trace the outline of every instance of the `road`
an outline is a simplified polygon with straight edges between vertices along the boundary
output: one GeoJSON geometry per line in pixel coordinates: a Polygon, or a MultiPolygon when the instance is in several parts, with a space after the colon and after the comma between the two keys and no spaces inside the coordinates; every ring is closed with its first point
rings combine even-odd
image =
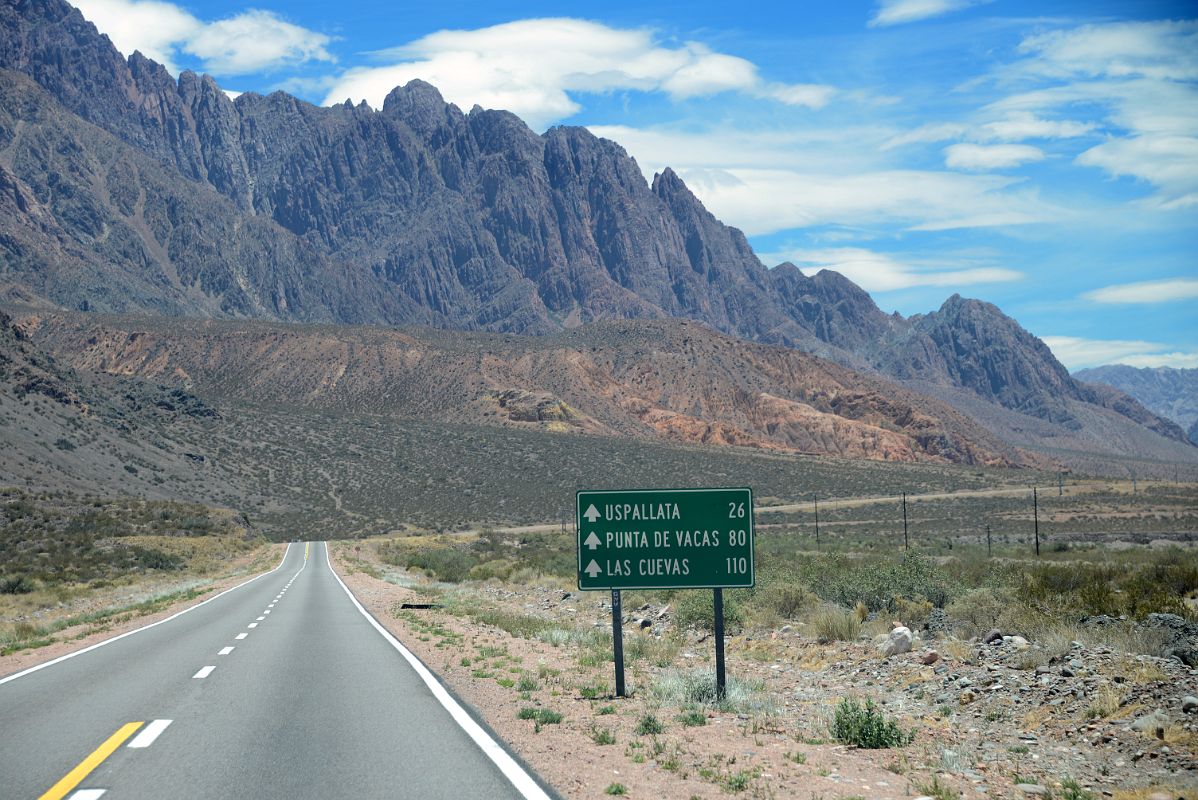
{"type": "Polygon", "coordinates": [[[174,617],[63,660],[0,680],[0,795],[4,798],[71,798],[75,800],[134,798],[432,798],[545,798],[543,790],[428,674],[365,614],[330,568],[324,543],[292,543],[279,567],[174,617]]]}

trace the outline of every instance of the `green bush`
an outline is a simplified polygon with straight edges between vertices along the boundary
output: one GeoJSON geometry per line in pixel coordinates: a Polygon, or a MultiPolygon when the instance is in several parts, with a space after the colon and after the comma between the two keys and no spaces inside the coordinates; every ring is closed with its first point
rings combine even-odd
{"type": "Polygon", "coordinates": [[[915,552],[908,552],[898,561],[851,559],[837,553],[810,559],[802,568],[803,579],[816,594],[824,599],[849,608],[861,603],[871,610],[893,612],[900,598],[911,600],[925,599],[941,609],[951,598],[946,576],[931,560],[915,552]]]}
{"type": "Polygon", "coordinates": [[[656,735],[664,732],[664,726],[654,715],[644,715],[638,722],[635,731],[638,735],[656,735]]]}
{"type": "MultiPolygon", "coordinates": [[[[688,590],[682,592],[676,606],[676,621],[681,628],[693,628],[709,631],[714,630],[714,596],[711,590],[688,590]]],[[[724,592],[724,622],[726,630],[740,630],[744,624],[744,615],[739,601],[729,596],[730,592],[724,592]]]]}
{"type": "Polygon", "coordinates": [[[845,698],[837,705],[832,732],[833,737],[841,742],[864,749],[880,749],[906,746],[913,738],[913,732],[903,732],[895,721],[886,719],[870,699],[863,706],[855,699],[845,698]]]}
{"type": "Polygon", "coordinates": [[[23,575],[11,576],[13,577],[0,578],[0,594],[25,594],[33,592],[37,585],[28,577],[23,575]]]}

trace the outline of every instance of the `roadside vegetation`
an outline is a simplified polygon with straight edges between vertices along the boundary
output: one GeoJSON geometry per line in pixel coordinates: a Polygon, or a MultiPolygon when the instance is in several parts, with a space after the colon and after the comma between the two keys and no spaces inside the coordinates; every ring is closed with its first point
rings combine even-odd
{"type": "Polygon", "coordinates": [[[162,609],[178,601],[192,599],[206,592],[212,578],[265,552],[265,540],[245,524],[245,520],[234,512],[186,503],[79,496],[64,492],[33,493],[14,488],[0,488],[0,656],[47,645],[66,635],[77,638],[162,609]]]}

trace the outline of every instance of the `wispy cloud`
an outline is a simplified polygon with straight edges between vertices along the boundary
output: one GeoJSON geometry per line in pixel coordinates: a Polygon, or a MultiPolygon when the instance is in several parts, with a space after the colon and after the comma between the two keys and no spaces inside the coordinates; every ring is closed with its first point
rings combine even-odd
{"type": "Polygon", "coordinates": [[[792,262],[806,273],[827,269],[841,273],[869,292],[884,292],[921,286],[961,288],[972,285],[1016,281],[1025,277],[1020,272],[1003,268],[981,267],[964,269],[938,268],[927,264],[917,265],[899,260],[892,256],[862,248],[796,249],[762,255],[770,263],[792,262]]]}
{"type": "Polygon", "coordinates": [[[1166,344],[1135,340],[1102,340],[1068,336],[1042,336],[1042,340],[1047,344],[1057,358],[1070,370],[1075,370],[1109,364],[1124,364],[1137,367],[1198,367],[1198,353],[1171,351],[1166,344]]]}
{"type": "Polygon", "coordinates": [[[333,41],[330,36],[295,25],[268,11],[249,10],[230,17],[210,22],[201,21],[177,5],[156,0],[73,0],[84,16],[111,39],[118,50],[127,56],[137,51],[162,64],[173,73],[179,73],[176,60],[180,52],[198,57],[207,71],[220,75],[241,75],[314,61],[334,61],[327,47],[333,41]]]}
{"type": "Polygon", "coordinates": [[[1029,112],[1014,112],[1005,118],[982,124],[975,133],[979,138],[1011,142],[1032,139],[1064,139],[1080,137],[1092,132],[1098,127],[1096,123],[1067,120],[1053,120],[1040,118],[1029,112]]]}
{"type": "Polygon", "coordinates": [[[442,30],[401,46],[373,54],[380,60],[395,62],[381,66],[353,68],[340,76],[326,96],[325,103],[363,99],[377,108],[391,89],[418,77],[437,86],[447,99],[466,109],[476,104],[513,111],[536,128],[572,116],[582,107],[570,93],[622,91],[661,92],[677,100],[732,91],[793,106],[823,107],[836,92],[832,87],[818,84],[787,84],[765,81],[752,61],[715,51],[701,42],[687,42],[674,46],[661,42],[650,28],[623,29],[574,18],[525,19],[474,30],[442,30]]]}
{"type": "Polygon", "coordinates": [[[1089,105],[1105,109],[1108,139],[1076,155],[1078,165],[1100,168],[1113,177],[1133,177],[1157,188],[1151,205],[1164,211],[1198,206],[1198,73],[1198,20],[1181,21],[1127,22],[1088,25],[1026,37],[1019,49],[1025,57],[1001,72],[1004,80],[1037,82],[1042,86],[1013,94],[992,104],[990,110],[1025,115],[1089,105]]]}
{"type": "Polygon", "coordinates": [[[945,149],[945,163],[949,168],[982,171],[1013,168],[1027,163],[1044,159],[1044,152],[1034,146],[1012,144],[996,145],[982,145],[966,143],[952,145],[945,149]]]}
{"type": "Polygon", "coordinates": [[[885,140],[886,132],[878,129],[815,129],[800,133],[724,130],[682,132],[672,129],[638,129],[625,126],[590,126],[593,133],[620,141],[637,160],[647,178],[669,165],[675,169],[714,215],[752,235],[823,225],[896,225],[917,231],[1019,225],[1057,219],[1065,213],[1010,176],[970,175],[947,171],[886,169],[887,161],[877,156],[881,149],[864,145],[885,140]]]}
{"type": "Polygon", "coordinates": [[[1176,278],[1112,285],[1086,292],[1081,297],[1095,302],[1113,304],[1152,304],[1198,298],[1198,279],[1188,278],[1176,278]]]}
{"type": "Polygon", "coordinates": [[[908,23],[943,15],[977,4],[977,0],[880,0],[876,14],[869,22],[869,27],[881,27],[908,23]]]}

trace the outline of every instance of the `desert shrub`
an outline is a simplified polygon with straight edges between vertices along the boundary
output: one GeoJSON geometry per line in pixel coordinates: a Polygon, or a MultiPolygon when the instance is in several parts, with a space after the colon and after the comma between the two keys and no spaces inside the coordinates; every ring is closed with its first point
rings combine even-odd
{"type": "Polygon", "coordinates": [[[664,732],[664,726],[655,716],[647,714],[641,717],[637,724],[635,731],[638,735],[656,735],[664,732]]]}
{"type": "Polygon", "coordinates": [[[811,624],[817,638],[822,644],[837,641],[853,641],[859,636],[861,628],[861,622],[855,613],[835,607],[826,607],[811,618],[811,624]]]}
{"type": "MultiPolygon", "coordinates": [[[[678,600],[676,610],[676,622],[683,628],[694,628],[710,631],[714,629],[714,596],[711,591],[703,590],[683,591],[678,600]]],[[[744,614],[740,602],[733,593],[725,591],[723,605],[725,629],[736,630],[744,626],[744,614]]]]}
{"type": "Polygon", "coordinates": [[[439,581],[450,583],[458,583],[467,578],[471,569],[478,563],[470,554],[451,546],[446,547],[431,547],[407,551],[406,559],[398,565],[423,569],[439,581]]]}
{"type": "Polygon", "coordinates": [[[864,749],[879,749],[906,746],[913,738],[913,732],[904,732],[894,720],[889,720],[877,709],[872,700],[867,700],[863,706],[857,699],[846,698],[841,700],[836,709],[832,730],[833,737],[841,742],[864,749]]]}
{"type": "Polygon", "coordinates": [[[818,603],[818,597],[796,580],[774,580],[765,582],[752,593],[750,601],[752,605],[782,619],[792,620],[798,618],[818,603]]]}
{"type": "Polygon", "coordinates": [[[824,599],[849,608],[861,603],[871,610],[893,612],[899,599],[917,600],[926,599],[935,607],[943,607],[951,598],[946,577],[931,560],[917,553],[908,552],[898,561],[884,561],[849,559],[839,554],[818,557],[807,561],[802,570],[803,578],[816,594],[824,599]]]}
{"type": "Polygon", "coordinates": [[[135,547],[131,549],[138,564],[145,568],[173,571],[182,569],[185,565],[184,559],[152,548],[135,547]]]}
{"type": "Polygon", "coordinates": [[[0,594],[25,594],[33,592],[36,588],[34,581],[27,576],[23,575],[17,575],[15,576],[0,578],[0,594]]]}
{"type": "Polygon", "coordinates": [[[951,621],[961,629],[961,633],[967,637],[981,634],[995,627],[1002,629],[1008,626],[1003,625],[1010,620],[1011,610],[1017,602],[1013,591],[1009,589],[996,589],[985,587],[968,592],[957,597],[945,609],[951,621]]]}
{"type": "Polygon", "coordinates": [[[468,578],[472,580],[484,581],[490,579],[496,579],[502,581],[508,580],[516,566],[512,561],[505,559],[496,559],[472,566],[468,573],[468,578]]]}
{"type": "Polygon", "coordinates": [[[934,607],[931,602],[926,599],[911,600],[901,597],[896,600],[893,612],[896,618],[912,629],[922,628],[927,622],[934,607]]]}
{"type": "Polygon", "coordinates": [[[716,695],[714,670],[706,669],[683,670],[669,669],[658,675],[650,687],[650,694],[659,705],[691,710],[710,707],[737,713],[770,712],[774,710],[773,700],[765,690],[764,684],[758,681],[744,681],[733,675],[727,675],[724,700],[720,701],[716,695]]]}

